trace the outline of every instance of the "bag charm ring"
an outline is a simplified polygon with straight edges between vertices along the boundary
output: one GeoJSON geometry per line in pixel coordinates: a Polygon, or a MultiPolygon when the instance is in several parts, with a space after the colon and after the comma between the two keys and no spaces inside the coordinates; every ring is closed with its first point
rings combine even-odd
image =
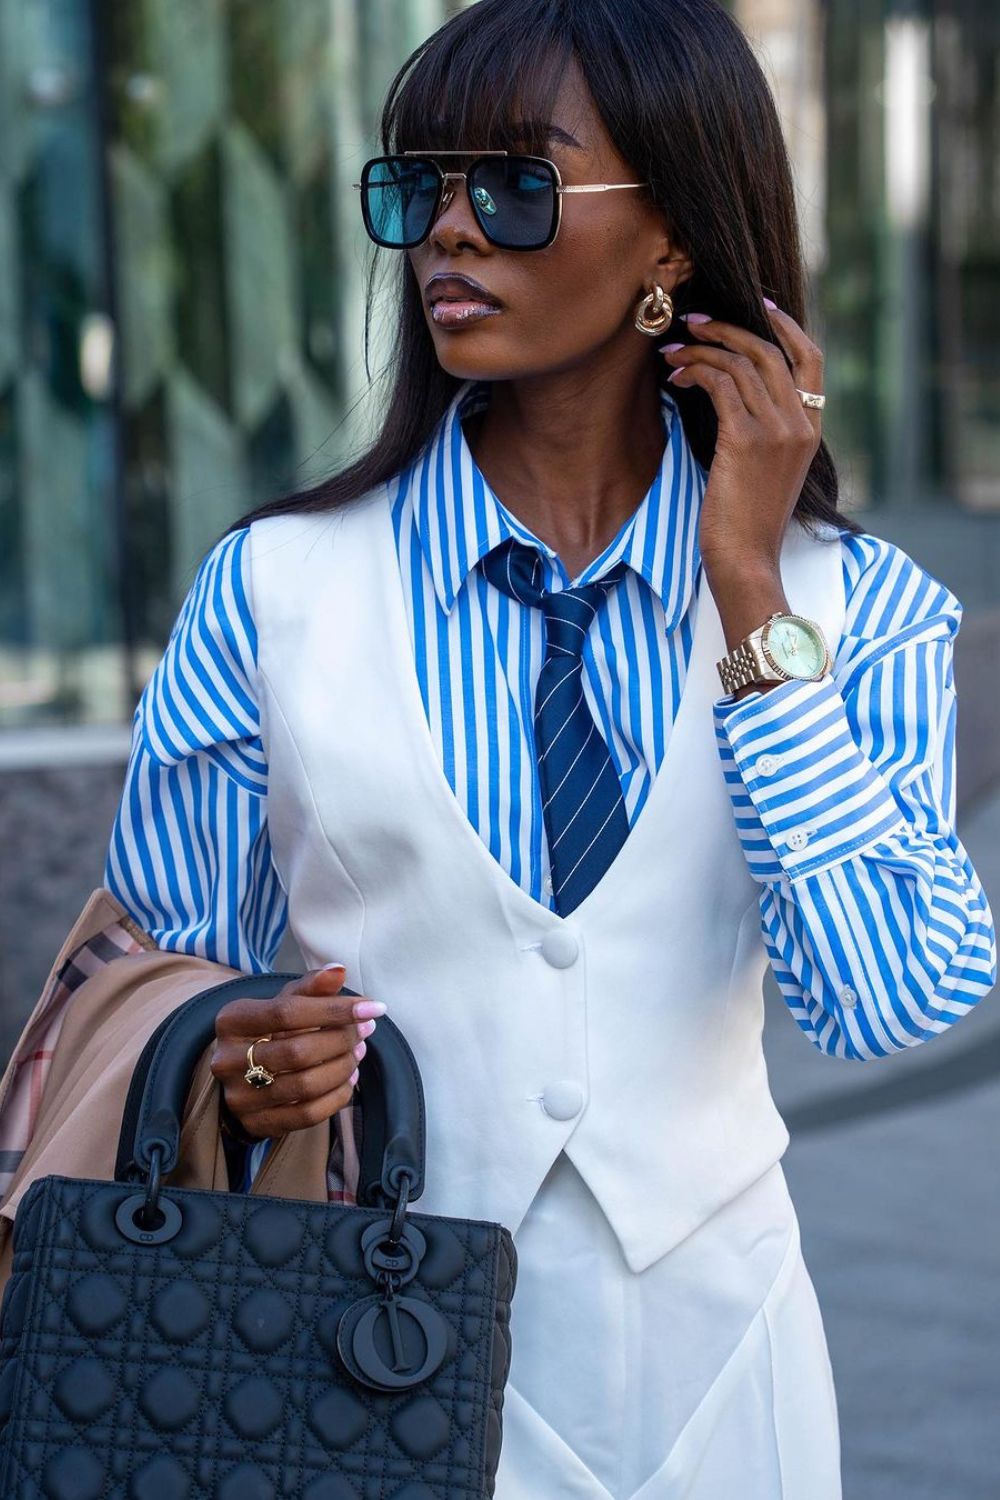
{"type": "Polygon", "coordinates": [[[262,1042],[273,1039],[269,1035],[260,1037],[250,1044],[247,1050],[247,1056],[248,1066],[244,1076],[246,1082],[257,1088],[261,1088],[271,1085],[275,1080],[275,1076],[259,1063],[255,1062],[253,1055],[253,1050],[255,1046],[262,1042]]]}

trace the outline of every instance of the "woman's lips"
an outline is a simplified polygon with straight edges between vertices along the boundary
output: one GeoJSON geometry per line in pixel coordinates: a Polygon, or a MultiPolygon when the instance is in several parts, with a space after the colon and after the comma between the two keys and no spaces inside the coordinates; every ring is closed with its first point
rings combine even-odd
{"type": "Polygon", "coordinates": [[[446,327],[457,326],[502,312],[501,308],[489,303],[471,299],[459,301],[440,299],[431,305],[431,316],[435,324],[446,327]]]}

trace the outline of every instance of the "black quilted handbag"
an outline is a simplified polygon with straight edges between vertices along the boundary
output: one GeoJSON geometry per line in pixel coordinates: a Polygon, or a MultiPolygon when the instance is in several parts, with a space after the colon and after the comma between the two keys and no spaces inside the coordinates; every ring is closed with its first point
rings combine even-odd
{"type": "Polygon", "coordinates": [[[135,1069],[123,1118],[113,1183],[50,1175],[30,1185],[14,1220],[12,1272],[0,1308],[0,1495],[5,1500],[440,1500],[476,1500],[493,1496],[501,1443],[503,1394],[510,1366],[510,1309],[518,1264],[510,1229],[498,1223],[416,1213],[407,1206],[424,1190],[424,1096],[416,1061],[400,1030],[385,1016],[368,1042],[357,1085],[361,1106],[361,1166],[356,1205],[175,1188],[165,1179],[177,1163],[182,1115],[194,1067],[213,1037],[216,1012],[234,994],[270,997],[296,974],[242,976],[203,991],[178,1008],[151,1036],[135,1069]]]}

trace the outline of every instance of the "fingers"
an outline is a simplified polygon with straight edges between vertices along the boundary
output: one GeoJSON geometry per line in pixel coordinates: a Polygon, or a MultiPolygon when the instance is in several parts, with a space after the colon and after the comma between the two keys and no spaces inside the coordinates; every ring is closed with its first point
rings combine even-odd
{"type": "MultiPolygon", "coordinates": [[[[350,1103],[354,1086],[348,1082],[318,1097],[283,1106],[267,1107],[249,1114],[244,1113],[239,1116],[243,1128],[260,1139],[284,1135],[292,1131],[305,1128],[330,1118],[350,1103]]],[[[270,1094],[274,1085],[260,1093],[270,1094]]]]}
{"type": "Polygon", "coordinates": [[[341,996],[335,993],[307,994],[287,988],[269,999],[243,997],[234,999],[221,1008],[216,1017],[215,1030],[217,1036],[247,1037],[250,1041],[262,1035],[320,1027],[344,1026],[359,1018],[365,1019],[384,1012],[385,1006],[364,996],[341,996]]]}
{"type": "Polygon", "coordinates": [[[779,308],[771,308],[764,304],[776,335],[792,363],[796,386],[821,393],[824,369],[824,353],[807,335],[791,315],[779,308]]]}
{"type": "Polygon", "coordinates": [[[798,418],[804,416],[811,431],[818,437],[822,432],[822,412],[819,408],[803,406],[798,390],[822,394],[824,389],[824,353],[804,332],[799,325],[789,314],[778,308],[767,308],[773,328],[792,362],[794,404],[798,418]]]}
{"type": "Polygon", "coordinates": [[[302,1128],[332,1115],[350,1100],[368,1038],[387,1006],[366,996],[337,994],[344,981],[343,967],[310,971],[290,982],[271,998],[237,997],[219,1010],[215,1021],[216,1040],[210,1063],[212,1074],[220,1081],[228,1107],[248,1132],[261,1138],[302,1128]],[[274,1082],[261,1089],[245,1082],[250,1043],[255,1062],[274,1075],[274,1082]]]}
{"type": "Polygon", "coordinates": [[[344,1108],[351,1098],[366,1045],[364,1039],[352,1046],[355,1029],[369,1036],[376,1023],[372,1018],[355,1026],[293,1034],[272,1042],[254,1044],[254,1058],[274,1074],[274,1081],[262,1089],[247,1083],[244,1075],[247,1062],[243,1038],[217,1039],[210,1070],[220,1080],[228,1107],[250,1134],[262,1138],[306,1127],[344,1108]],[[286,1069],[278,1065],[285,1058],[298,1064],[286,1069]],[[271,1051],[268,1059],[260,1056],[265,1047],[271,1051]],[[323,1055],[336,1048],[331,1057],[323,1055]]]}
{"type": "MultiPolygon", "coordinates": [[[[803,408],[795,387],[821,392],[823,377],[823,354],[791,316],[779,309],[765,308],[779,344],[773,344],[744,328],[724,320],[692,321],[690,314],[685,317],[689,331],[697,340],[709,340],[711,345],[686,346],[677,362],[671,354],[667,358],[682,365],[707,359],[710,347],[718,354],[723,352],[716,345],[724,346],[750,363],[773,402],[801,423],[803,414],[813,427],[821,422],[819,410],[803,408]]],[[[749,410],[755,410],[746,396],[750,387],[738,378],[743,368],[724,358],[707,360],[730,373],[737,382],[749,410]]]]}
{"type": "Polygon", "coordinates": [[[311,996],[332,994],[340,990],[346,976],[346,967],[341,963],[331,963],[319,969],[309,970],[287,982],[280,994],[293,993],[311,996]]]}
{"type": "MultiPolygon", "coordinates": [[[[705,360],[695,360],[688,363],[669,377],[669,383],[683,385],[700,384],[711,397],[721,422],[724,418],[734,425],[741,420],[746,420],[750,411],[743,398],[742,390],[730,372],[705,360]]],[[[768,400],[768,410],[773,413],[773,404],[768,400]]]]}
{"type": "Polygon", "coordinates": [[[691,383],[680,378],[680,371],[697,372],[694,381],[713,391],[735,393],[744,409],[760,420],[773,413],[775,402],[752,360],[747,355],[718,348],[684,346],[662,350],[665,359],[678,366],[669,379],[672,384],[686,384],[691,383]],[[708,374],[702,375],[701,371],[714,371],[726,376],[725,382],[708,374]]]}
{"type": "Polygon", "coordinates": [[[338,1090],[346,1089],[348,1098],[353,1089],[352,1078],[359,1065],[352,1051],[333,1059],[301,1070],[276,1074],[274,1083],[262,1089],[246,1083],[243,1077],[226,1083],[226,1099],[230,1108],[244,1120],[251,1119],[261,1110],[281,1107],[298,1102],[312,1102],[338,1090]]]}
{"type": "MultiPolygon", "coordinates": [[[[340,1058],[352,1057],[355,1062],[359,1060],[354,1050],[374,1030],[375,1022],[371,1021],[275,1036],[269,1040],[254,1042],[253,1057],[255,1062],[273,1074],[297,1073],[340,1058]]],[[[211,1070],[216,1077],[226,1080],[232,1077],[242,1078],[246,1071],[249,1044],[245,1038],[217,1038],[211,1061],[211,1070]]]]}

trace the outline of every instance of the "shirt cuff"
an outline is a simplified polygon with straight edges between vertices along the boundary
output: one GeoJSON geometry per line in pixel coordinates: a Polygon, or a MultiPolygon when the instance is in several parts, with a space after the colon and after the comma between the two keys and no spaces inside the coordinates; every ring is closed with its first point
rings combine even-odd
{"type": "Polygon", "coordinates": [[[770,690],[753,692],[738,700],[729,694],[713,702],[717,743],[736,817],[737,829],[752,872],[760,880],[801,877],[835,865],[905,824],[905,816],[885,779],[858,747],[853,735],[844,700],[831,674],[815,680],[782,682],[770,690]]]}
{"type": "Polygon", "coordinates": [[[249,1191],[264,1161],[273,1142],[273,1138],[264,1138],[259,1140],[248,1152],[246,1164],[246,1173],[244,1181],[244,1191],[249,1191]]]}

